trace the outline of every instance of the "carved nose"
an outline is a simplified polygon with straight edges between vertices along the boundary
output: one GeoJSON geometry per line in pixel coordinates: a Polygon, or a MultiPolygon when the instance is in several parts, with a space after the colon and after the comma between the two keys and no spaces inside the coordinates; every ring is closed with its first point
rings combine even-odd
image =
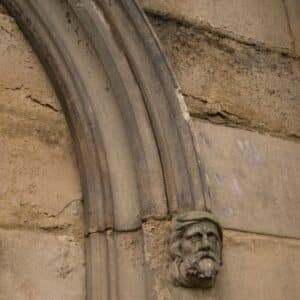
{"type": "Polygon", "coordinates": [[[201,246],[201,250],[210,250],[210,246],[207,236],[203,236],[201,246]]]}

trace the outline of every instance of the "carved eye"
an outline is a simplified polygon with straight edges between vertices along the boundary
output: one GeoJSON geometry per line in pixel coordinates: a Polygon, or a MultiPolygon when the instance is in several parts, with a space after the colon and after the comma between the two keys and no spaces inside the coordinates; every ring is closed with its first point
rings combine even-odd
{"type": "Polygon", "coordinates": [[[201,241],[202,235],[203,234],[197,234],[193,235],[188,237],[188,238],[191,242],[195,243],[199,241],[200,239],[201,241]]]}
{"type": "Polygon", "coordinates": [[[213,242],[219,241],[218,240],[218,238],[214,233],[210,232],[207,234],[209,240],[213,242]]]}

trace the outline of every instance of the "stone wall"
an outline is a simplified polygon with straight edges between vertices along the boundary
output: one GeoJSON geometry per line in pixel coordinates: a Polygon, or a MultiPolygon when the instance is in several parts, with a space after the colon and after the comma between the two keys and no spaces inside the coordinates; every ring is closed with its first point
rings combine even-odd
{"type": "MultiPolygon", "coordinates": [[[[237,1],[235,5],[230,5],[231,1],[162,1],[142,1],[158,36],[174,69],[192,116],[208,120],[213,123],[248,129],[283,137],[300,138],[300,109],[299,105],[300,89],[300,67],[299,54],[295,47],[296,42],[288,29],[292,23],[295,28],[299,27],[287,18],[284,7],[281,0],[249,1],[237,1]],[[253,27],[250,33],[248,23],[253,27]],[[211,7],[214,2],[215,8],[211,7]]],[[[294,5],[300,6],[295,0],[294,5]]]]}
{"type": "Polygon", "coordinates": [[[0,300],[84,299],[85,291],[84,247],[82,205],[82,198],[78,172],[72,148],[72,143],[64,117],[57,99],[46,75],[35,55],[12,18],[5,14],[4,8],[0,10],[0,176],[0,300]]]}
{"type": "MultiPolygon", "coordinates": [[[[224,264],[214,289],[204,291],[175,288],[166,280],[166,252],[169,221],[146,221],[143,226],[143,240],[149,274],[155,288],[151,292],[160,300],[182,299],[239,300],[299,299],[300,241],[300,203],[299,199],[300,157],[300,6],[298,0],[241,0],[233,2],[228,0],[211,1],[201,0],[141,0],[142,4],[176,74],[193,121],[193,132],[206,187],[206,199],[211,209],[221,220],[225,228],[224,241],[224,264]]],[[[52,299],[85,299],[84,245],[82,199],[78,173],[68,129],[60,106],[44,71],[14,21],[0,6],[0,246],[0,300],[52,299]]],[[[129,243],[120,242],[123,269],[138,259],[127,257],[128,248],[142,246],[134,242],[135,232],[117,234],[129,243]]]]}
{"type": "Polygon", "coordinates": [[[299,299],[300,239],[300,203],[299,199],[300,157],[300,66],[299,38],[300,2],[296,0],[244,0],[234,1],[225,0],[213,1],[185,0],[141,0],[142,4],[176,74],[189,111],[193,119],[193,131],[206,188],[206,199],[210,208],[221,220],[225,228],[224,251],[224,264],[215,287],[207,292],[172,287],[166,280],[165,265],[161,264],[166,258],[166,241],[168,222],[149,222],[144,225],[145,245],[149,267],[154,274],[154,286],[161,299],[209,299],[236,300],[299,299]]]}

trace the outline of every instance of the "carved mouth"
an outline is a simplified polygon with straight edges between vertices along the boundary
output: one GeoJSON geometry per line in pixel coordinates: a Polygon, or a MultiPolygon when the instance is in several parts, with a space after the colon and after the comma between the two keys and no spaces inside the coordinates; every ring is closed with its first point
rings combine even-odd
{"type": "Polygon", "coordinates": [[[200,259],[207,258],[214,260],[215,260],[215,257],[212,255],[208,253],[203,255],[202,255],[200,259]]]}
{"type": "Polygon", "coordinates": [[[216,262],[217,260],[216,255],[214,253],[210,252],[202,252],[198,253],[197,257],[194,257],[198,259],[199,262],[202,259],[210,259],[216,262]]]}
{"type": "Polygon", "coordinates": [[[201,279],[214,277],[217,272],[216,265],[216,261],[215,257],[208,253],[204,254],[199,257],[199,256],[193,258],[192,263],[190,260],[190,264],[186,264],[186,275],[191,278],[193,277],[196,278],[201,278],[201,279]],[[211,261],[209,262],[211,263],[207,263],[207,260],[211,261]]]}

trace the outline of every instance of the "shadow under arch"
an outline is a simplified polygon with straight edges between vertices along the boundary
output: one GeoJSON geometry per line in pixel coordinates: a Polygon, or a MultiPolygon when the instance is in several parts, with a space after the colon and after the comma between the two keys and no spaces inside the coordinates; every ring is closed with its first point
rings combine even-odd
{"type": "MultiPolygon", "coordinates": [[[[205,209],[202,183],[188,120],[184,118],[183,103],[176,81],[156,38],[153,33],[141,9],[135,0],[1,0],[15,18],[42,62],[51,80],[62,105],[74,142],[80,173],[83,191],[87,241],[87,299],[136,299],[151,299],[147,290],[147,276],[140,278],[139,273],[146,273],[143,264],[138,268],[129,285],[121,282],[124,274],[119,274],[121,269],[116,266],[118,259],[117,243],[107,231],[120,232],[138,232],[142,225],[142,221],[148,218],[164,218],[178,211],[194,209],[205,209]]],[[[142,248],[137,247],[138,255],[143,256],[142,248]]]]}

